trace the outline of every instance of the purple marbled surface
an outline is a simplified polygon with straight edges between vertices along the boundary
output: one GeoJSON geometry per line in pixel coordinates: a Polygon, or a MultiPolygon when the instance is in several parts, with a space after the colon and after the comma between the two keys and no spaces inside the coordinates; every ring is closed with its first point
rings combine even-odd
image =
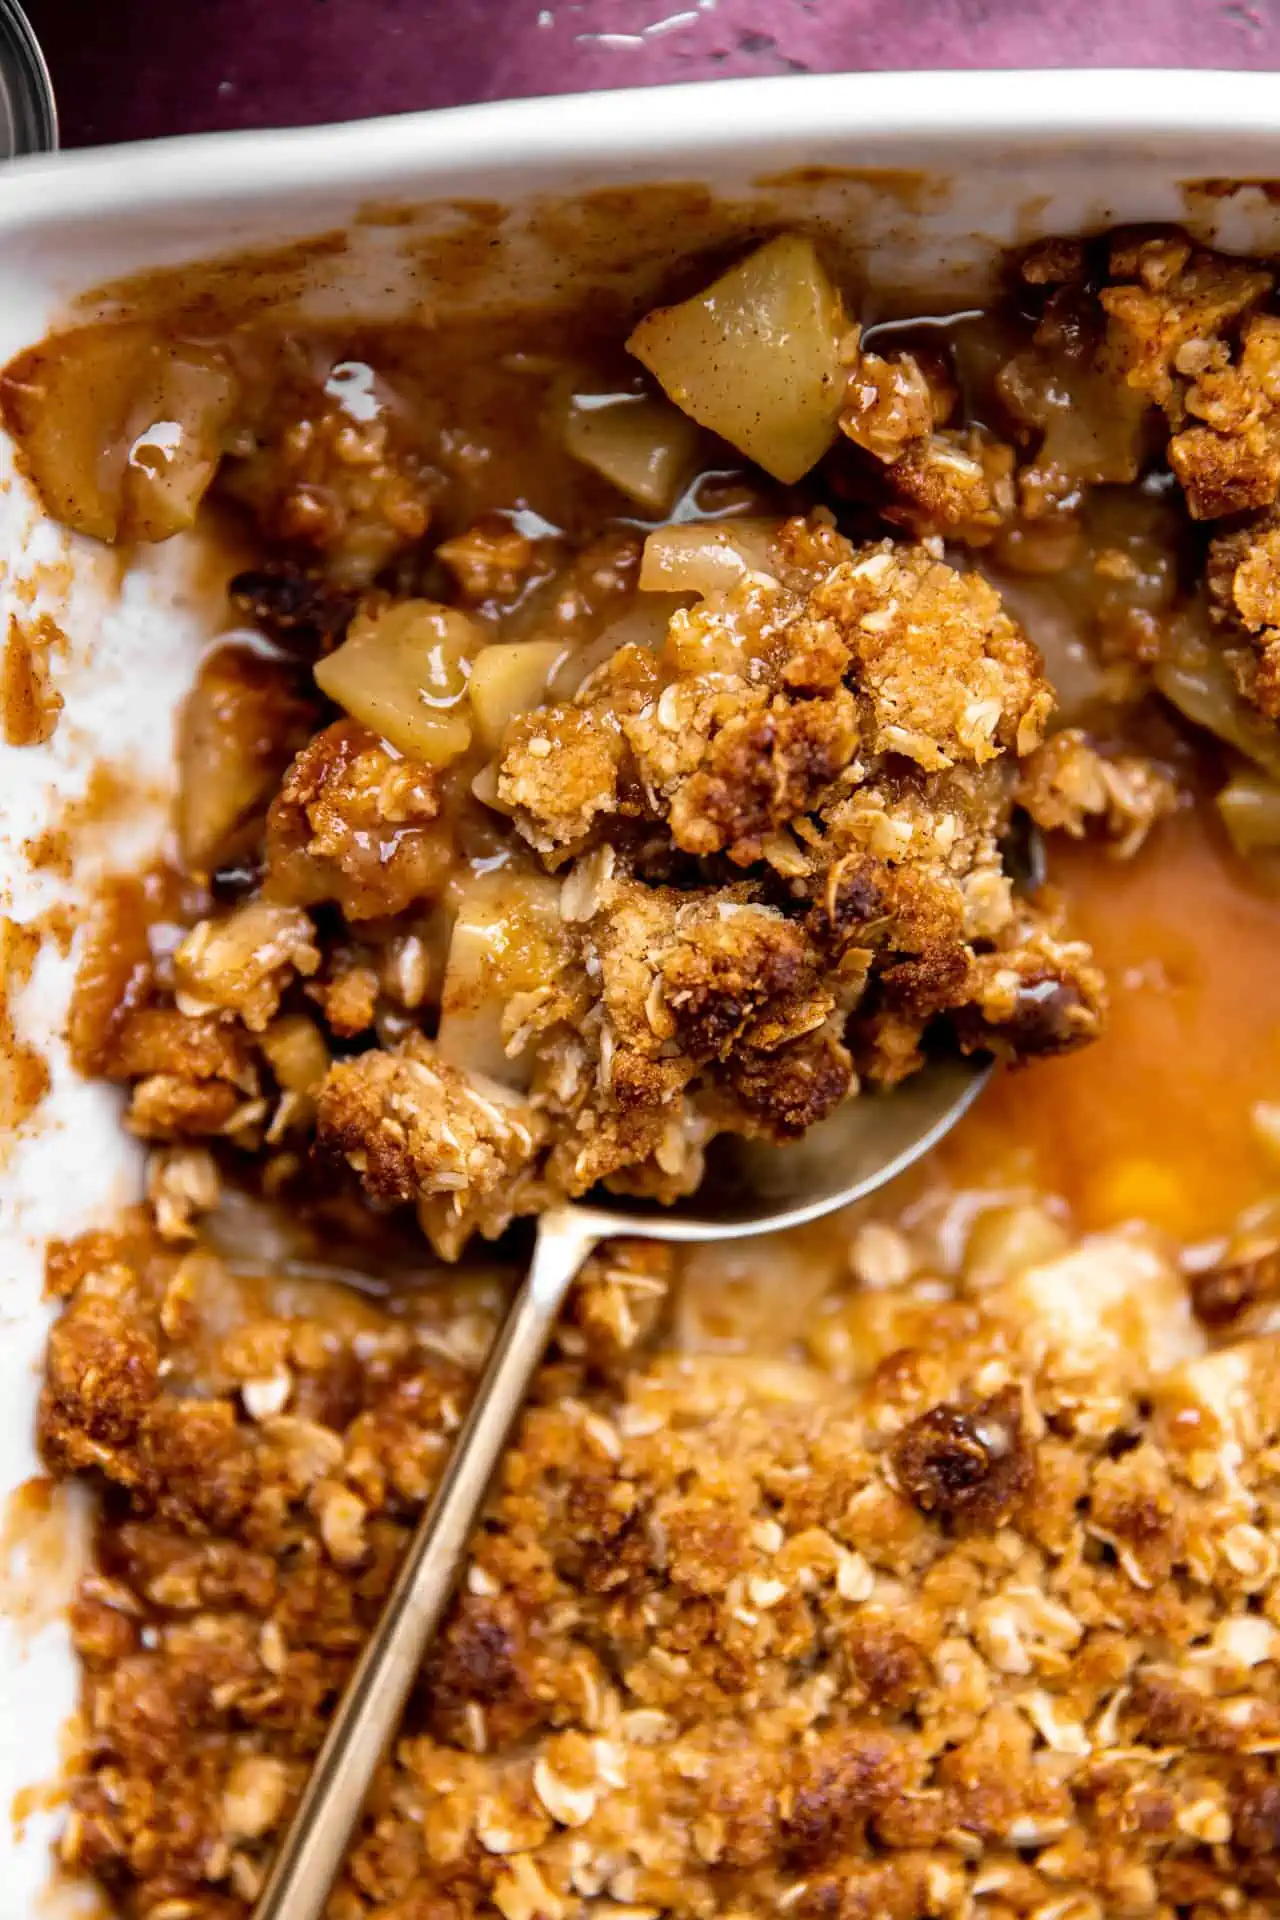
{"type": "Polygon", "coordinates": [[[52,68],[67,146],[205,130],[319,122],[515,96],[776,72],[1087,65],[1280,68],[1280,0],[1033,0],[198,0],[26,0],[52,68]]]}

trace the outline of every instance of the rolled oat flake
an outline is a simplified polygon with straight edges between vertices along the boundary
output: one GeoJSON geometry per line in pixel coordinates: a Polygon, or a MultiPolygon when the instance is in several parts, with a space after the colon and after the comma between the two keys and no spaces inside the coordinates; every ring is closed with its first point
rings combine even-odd
{"type": "Polygon", "coordinates": [[[36,36],[17,0],[0,0],[0,159],[55,150],[58,144],[57,116],[50,75],[36,36]]]}

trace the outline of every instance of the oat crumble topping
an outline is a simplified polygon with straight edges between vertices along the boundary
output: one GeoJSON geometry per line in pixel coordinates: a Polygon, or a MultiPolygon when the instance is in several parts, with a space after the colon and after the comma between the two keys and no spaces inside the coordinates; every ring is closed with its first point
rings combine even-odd
{"type": "MultiPolygon", "coordinates": [[[[621,1243],[593,1260],[508,1458],[456,1602],[330,1910],[337,1920],[372,1914],[574,1913],[594,1903],[672,1913],[1049,1914],[1066,1898],[1100,1912],[1219,1911],[1264,1916],[1279,1895],[1272,1821],[1278,1746],[1277,1359],[1271,1336],[1210,1351],[1182,1279],[1158,1245],[1137,1231],[1100,1236],[993,1283],[927,1263],[899,1234],[904,1279],[885,1296],[832,1283],[796,1355],[675,1353],[664,1344],[678,1282],[664,1253],[621,1243]]],[[[93,1470],[108,1490],[99,1558],[73,1613],[91,1732],[62,1847],[67,1863],[94,1871],[140,1916],[180,1902],[202,1919],[246,1912],[335,1698],[457,1424],[495,1302],[462,1314],[438,1297],[421,1313],[373,1325],[283,1315],[225,1323],[231,1279],[213,1254],[165,1242],[143,1222],[123,1234],[55,1252],[51,1274],[68,1302],[54,1332],[40,1431],[55,1471],[93,1470]]],[[[756,1283],[767,1297],[770,1253],[760,1249],[756,1283]]]]}

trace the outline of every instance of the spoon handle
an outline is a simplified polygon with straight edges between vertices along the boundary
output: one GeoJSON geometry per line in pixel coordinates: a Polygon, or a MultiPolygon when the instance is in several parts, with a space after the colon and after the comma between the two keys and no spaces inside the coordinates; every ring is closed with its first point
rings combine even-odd
{"type": "Polygon", "coordinates": [[[423,1514],[377,1626],[364,1649],[329,1728],[305,1790],[256,1907],[254,1920],[320,1920],[375,1772],[396,1731],[428,1647],[460,1577],[465,1550],[504,1445],[574,1276],[602,1234],[590,1215],[564,1207],[541,1217],[531,1269],[498,1335],[439,1485],[423,1514]]]}

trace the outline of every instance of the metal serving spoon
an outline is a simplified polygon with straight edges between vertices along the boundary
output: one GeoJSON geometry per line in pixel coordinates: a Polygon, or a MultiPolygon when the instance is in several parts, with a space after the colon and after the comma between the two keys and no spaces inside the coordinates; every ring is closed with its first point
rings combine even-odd
{"type": "Polygon", "coordinates": [[[465,1551],[500,1455],[570,1288],[587,1255],[606,1238],[623,1235],[684,1244],[731,1240],[802,1225],[869,1194],[920,1158],[945,1135],[973,1102],[993,1070],[988,1060],[934,1063],[890,1093],[854,1099],[796,1144],[774,1148],[722,1138],[713,1148],[706,1178],[696,1194],[673,1209],[647,1203],[564,1206],[541,1216],[530,1270],[499,1333],[440,1482],[421,1519],[390,1596],[333,1718],[309,1781],[256,1908],[254,1920],[320,1920],[376,1768],[397,1728],[423,1660],[464,1564],[465,1551]]]}

